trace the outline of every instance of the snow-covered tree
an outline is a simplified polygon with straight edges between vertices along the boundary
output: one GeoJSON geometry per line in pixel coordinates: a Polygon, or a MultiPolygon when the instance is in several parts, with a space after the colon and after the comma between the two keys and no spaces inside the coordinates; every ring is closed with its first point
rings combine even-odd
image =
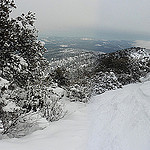
{"type": "Polygon", "coordinates": [[[9,16],[12,10],[15,6],[14,2],[9,0],[2,0],[1,3],[1,11],[0,30],[1,34],[0,39],[0,53],[1,61],[0,66],[1,72],[1,76],[15,82],[20,86],[27,84],[27,80],[31,80],[35,82],[35,80],[43,75],[43,71],[48,62],[44,59],[43,55],[46,49],[45,48],[42,42],[38,41],[37,36],[37,31],[34,25],[35,20],[35,16],[32,12],[28,12],[28,14],[27,15],[23,14],[20,16],[14,19],[10,19],[10,17],[9,16]]]}
{"type": "Polygon", "coordinates": [[[13,0],[0,0],[0,79],[5,80],[9,83],[0,86],[0,128],[3,128],[2,134],[9,134],[16,137],[15,133],[18,133],[20,129],[22,130],[28,126],[28,127],[32,126],[33,122],[29,118],[35,114],[38,113],[41,117],[45,117],[48,121],[54,121],[60,119],[63,115],[63,110],[59,101],[61,97],[54,98],[57,94],[49,92],[48,87],[53,83],[47,71],[49,66],[48,61],[42,56],[46,50],[44,46],[44,43],[38,40],[37,32],[36,28],[34,24],[35,20],[35,14],[31,12],[28,12],[27,15],[23,14],[16,18],[10,18],[10,14],[14,8],[16,8],[13,0]]]}

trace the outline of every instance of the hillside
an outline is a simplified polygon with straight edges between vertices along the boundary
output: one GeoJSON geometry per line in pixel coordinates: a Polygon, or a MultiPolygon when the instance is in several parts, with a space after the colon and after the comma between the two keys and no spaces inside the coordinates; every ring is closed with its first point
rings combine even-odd
{"type": "Polygon", "coordinates": [[[26,14],[22,13],[18,16],[14,18],[12,13],[15,8],[17,8],[14,0],[1,0],[0,3],[0,93],[0,148],[4,150],[83,150],[149,150],[150,146],[150,129],[149,125],[150,119],[149,102],[150,96],[149,92],[150,88],[150,51],[144,48],[138,47],[131,47],[134,41],[124,41],[120,40],[116,41],[101,40],[84,37],[85,38],[46,38],[39,41],[38,34],[35,24],[36,18],[35,13],[30,11],[26,14]]]}
{"type": "MultiPolygon", "coordinates": [[[[139,82],[141,77],[145,77],[148,72],[150,72],[150,55],[149,51],[144,48],[137,47],[133,47],[131,48],[122,50],[111,53],[105,54],[100,54],[98,59],[96,60],[95,65],[94,71],[96,76],[100,81],[102,80],[99,76],[103,77],[103,75],[106,79],[103,81],[102,87],[105,83],[106,86],[104,87],[109,90],[110,89],[114,89],[113,85],[116,87],[120,87],[124,85],[132,83],[139,82]]],[[[101,93],[101,91],[97,91],[97,93],[101,93]]],[[[97,88],[99,88],[99,87],[97,84],[97,88]]],[[[95,83],[98,84],[99,84],[99,82],[95,83]]]]}
{"type": "MultiPolygon", "coordinates": [[[[6,134],[10,137],[20,137],[26,135],[30,133],[30,125],[32,132],[40,128],[37,123],[38,119],[36,117],[37,114],[51,122],[61,119],[66,113],[63,107],[62,99],[65,97],[72,102],[77,102],[77,101],[86,103],[90,100],[93,95],[100,94],[104,93],[105,91],[118,89],[123,87],[124,85],[132,83],[141,82],[141,78],[146,76],[146,74],[150,72],[150,54],[146,49],[138,47],[134,47],[132,48],[118,51],[111,53],[106,54],[84,51],[79,51],[72,56],[65,55],[65,50],[63,59],[54,59],[46,63],[46,67],[43,73],[39,70],[40,75],[34,73],[32,78],[28,76],[31,81],[27,80],[26,85],[23,89],[18,85],[18,81],[22,82],[19,74],[16,79],[15,74],[22,73],[24,76],[28,70],[23,71],[21,70],[11,72],[12,69],[16,70],[22,63],[21,59],[14,54],[15,58],[19,59],[17,65],[12,68],[6,60],[6,66],[2,69],[7,71],[3,73],[8,74],[10,75],[8,77],[3,74],[3,75],[0,81],[2,84],[0,85],[1,95],[0,104],[1,102],[1,120],[0,124],[2,127],[2,134],[6,134]],[[23,122],[21,121],[24,116],[26,121],[23,122]],[[3,83],[4,78],[7,81],[4,85],[3,83]],[[23,128],[25,125],[27,129],[25,132],[23,128]],[[28,123],[28,118],[32,118],[28,123]],[[33,81],[33,77],[36,77],[34,80],[33,81]],[[8,124],[9,121],[12,124],[8,124]],[[34,117],[37,119],[32,119],[34,117]]],[[[66,48],[66,54],[68,51],[66,48]]],[[[22,67],[23,70],[26,67],[22,67]]]]}
{"type": "Polygon", "coordinates": [[[7,150],[27,150],[40,150],[44,149],[57,150],[78,150],[76,149],[85,150],[142,150],[149,150],[150,144],[149,140],[150,138],[150,129],[149,125],[150,111],[149,112],[150,104],[150,96],[149,92],[150,88],[150,81],[141,83],[126,85],[121,89],[109,91],[103,94],[92,97],[91,101],[87,104],[79,103],[66,103],[66,106],[69,111],[67,115],[62,119],[56,122],[50,123],[48,127],[43,130],[39,131],[20,139],[6,139],[0,141],[0,148],[7,150]]]}

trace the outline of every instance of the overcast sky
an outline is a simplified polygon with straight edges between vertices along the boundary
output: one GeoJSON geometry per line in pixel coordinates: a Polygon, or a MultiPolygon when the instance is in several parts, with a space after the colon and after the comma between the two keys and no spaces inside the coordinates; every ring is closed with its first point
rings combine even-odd
{"type": "Polygon", "coordinates": [[[103,39],[121,39],[150,40],[150,0],[15,0],[17,7],[17,9],[13,11],[13,16],[16,16],[22,13],[22,12],[27,13],[28,11],[32,11],[36,13],[37,20],[36,25],[41,34],[57,35],[57,36],[61,35],[70,36],[86,36],[97,37],[103,39]]]}

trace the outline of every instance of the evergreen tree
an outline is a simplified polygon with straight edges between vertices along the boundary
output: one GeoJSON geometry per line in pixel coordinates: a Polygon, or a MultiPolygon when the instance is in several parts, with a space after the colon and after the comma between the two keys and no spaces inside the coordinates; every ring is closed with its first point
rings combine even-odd
{"type": "Polygon", "coordinates": [[[43,43],[38,40],[37,31],[34,25],[35,19],[35,14],[31,12],[28,12],[27,15],[23,14],[19,17],[10,19],[10,14],[14,8],[16,8],[13,0],[0,0],[0,79],[6,79],[7,83],[6,87],[0,85],[0,127],[3,127],[3,134],[11,134],[12,137],[16,136],[17,132],[24,131],[25,128],[29,128],[34,125],[31,118],[37,113],[39,113],[41,117],[45,117],[48,121],[54,121],[60,119],[63,115],[63,110],[59,101],[60,97],[57,97],[55,93],[50,93],[48,85],[49,87],[51,80],[48,75],[47,68],[49,67],[48,62],[43,56],[43,55],[46,50],[43,43]],[[12,108],[9,106],[13,106],[12,108]]]}
{"type": "Polygon", "coordinates": [[[13,8],[15,8],[15,5],[13,1],[7,0],[0,0],[0,61],[1,59],[0,64],[1,76],[4,76],[4,69],[6,66],[8,60],[9,62],[10,56],[10,55],[14,50],[15,49],[11,49],[12,45],[13,42],[11,41],[12,25],[11,20],[9,18],[13,8]]]}
{"type": "Polygon", "coordinates": [[[16,83],[20,86],[24,86],[27,85],[27,81],[36,82],[39,78],[39,77],[43,76],[43,72],[45,68],[48,64],[46,60],[43,56],[44,53],[46,49],[45,49],[43,44],[39,41],[38,40],[37,31],[34,25],[35,20],[35,16],[34,13],[30,12],[29,11],[27,15],[23,14],[20,16],[14,19],[10,19],[10,14],[15,6],[14,1],[8,0],[1,0],[0,3],[1,7],[0,8],[0,14],[1,12],[0,19],[0,60],[1,58],[0,65],[0,70],[2,70],[0,76],[12,82],[12,81],[16,83]]]}

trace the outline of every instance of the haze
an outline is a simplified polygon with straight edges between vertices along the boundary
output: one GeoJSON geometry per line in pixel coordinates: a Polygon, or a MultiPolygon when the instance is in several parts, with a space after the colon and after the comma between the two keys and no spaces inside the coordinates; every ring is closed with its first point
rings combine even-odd
{"type": "Polygon", "coordinates": [[[111,39],[134,40],[150,40],[150,10],[149,8],[150,4],[150,0],[89,0],[15,0],[17,7],[17,9],[13,11],[13,16],[21,15],[19,14],[23,13],[27,13],[29,11],[35,12],[37,18],[36,25],[41,35],[69,36],[76,36],[80,37],[82,36],[99,38],[104,39],[111,39]]]}

